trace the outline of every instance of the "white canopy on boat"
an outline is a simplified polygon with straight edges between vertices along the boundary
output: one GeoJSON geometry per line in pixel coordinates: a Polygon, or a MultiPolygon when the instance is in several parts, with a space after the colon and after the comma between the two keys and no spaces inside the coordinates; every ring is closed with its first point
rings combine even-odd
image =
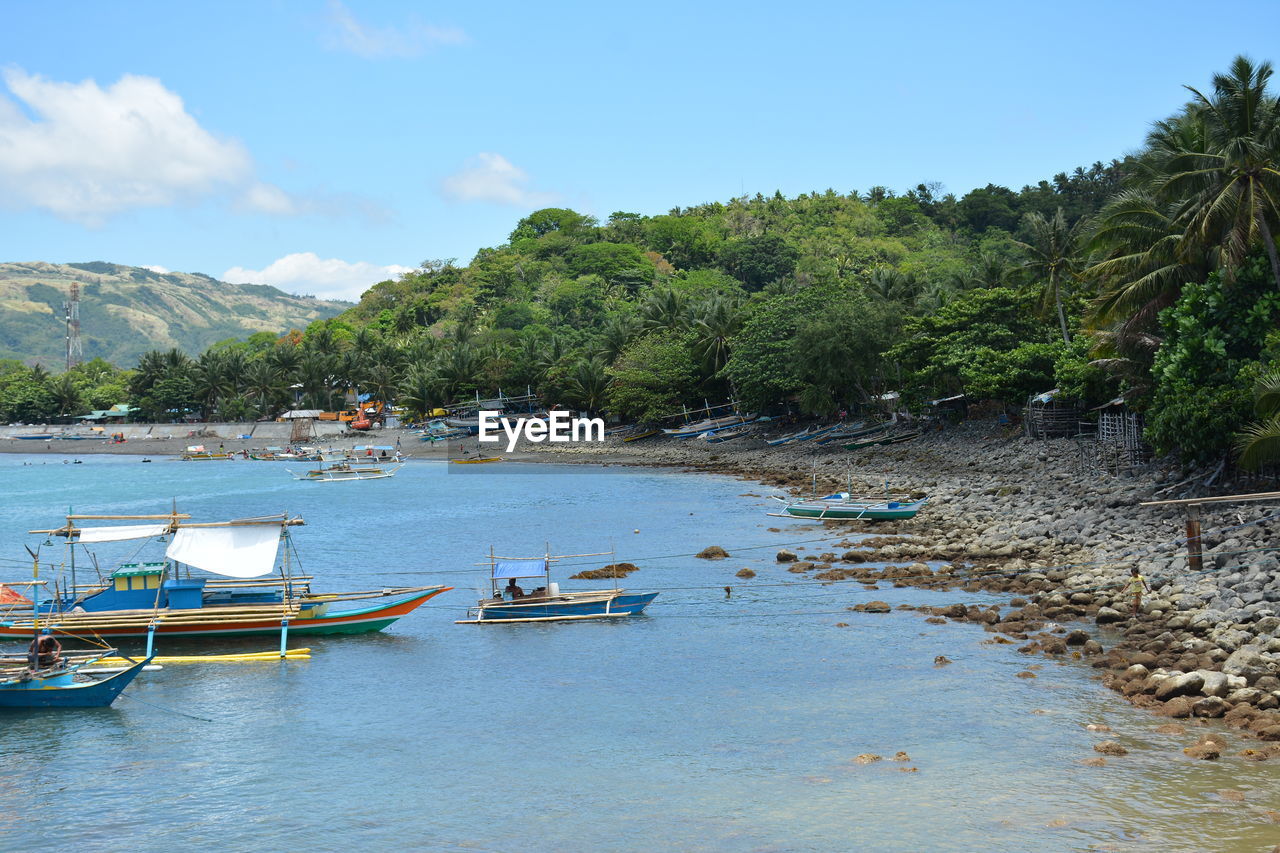
{"type": "Polygon", "coordinates": [[[90,543],[109,542],[151,538],[164,534],[168,529],[168,524],[155,524],[91,527],[78,529],[76,541],[80,543],[90,543]]]}
{"type": "Polygon", "coordinates": [[[530,559],[526,560],[499,560],[494,564],[492,578],[495,579],[525,578],[542,576],[547,573],[547,565],[545,559],[530,559]]]}
{"type": "Polygon", "coordinates": [[[166,557],[220,575],[237,578],[252,578],[269,574],[273,570],[281,532],[281,524],[276,522],[260,524],[239,524],[223,527],[183,527],[178,530],[166,551],[166,557]]]}

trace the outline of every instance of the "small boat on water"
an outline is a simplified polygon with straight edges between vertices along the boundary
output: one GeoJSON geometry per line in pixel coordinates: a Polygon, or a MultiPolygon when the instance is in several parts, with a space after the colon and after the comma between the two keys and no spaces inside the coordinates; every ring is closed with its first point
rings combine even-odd
{"type": "Polygon", "coordinates": [[[87,708],[109,706],[116,698],[150,662],[150,658],[134,660],[125,668],[113,671],[104,678],[91,676],[85,668],[116,650],[108,649],[80,660],[72,659],[47,667],[30,667],[26,660],[8,656],[0,658],[0,709],[87,708]]]}
{"type": "Polygon", "coordinates": [[[282,645],[289,634],[349,634],[379,631],[450,587],[442,586],[400,587],[328,594],[312,592],[312,576],[294,574],[290,557],[293,552],[290,528],[304,524],[301,518],[282,515],[195,524],[176,511],[162,515],[68,515],[66,524],[58,529],[29,531],[34,534],[65,537],[73,558],[75,547],[94,543],[119,542],[155,540],[164,543],[164,562],[120,563],[103,581],[77,585],[74,558],[69,561],[71,577],[49,601],[24,598],[0,604],[0,637],[31,637],[37,626],[62,636],[131,638],[150,642],[152,636],[204,639],[249,636],[281,636],[282,645]],[[361,603],[352,609],[333,610],[342,602],[361,603]],[[96,524],[98,520],[129,522],[125,524],[96,524]]]}
{"type": "Polygon", "coordinates": [[[197,461],[226,460],[232,458],[232,454],[222,451],[214,452],[206,450],[203,445],[195,445],[187,447],[180,457],[182,461],[197,461]]]}
{"type": "Polygon", "coordinates": [[[890,498],[853,497],[848,493],[839,493],[819,498],[796,501],[778,498],[786,504],[780,513],[770,513],[771,516],[816,520],[866,520],[873,521],[911,519],[927,504],[927,497],[916,500],[898,500],[890,498]]]}
{"type": "Polygon", "coordinates": [[[449,460],[454,464],[480,464],[502,462],[504,457],[498,456],[496,457],[487,457],[465,458],[449,460]]]}
{"type": "Polygon", "coordinates": [[[659,593],[631,593],[624,589],[581,591],[561,591],[557,582],[551,581],[551,563],[572,557],[612,556],[611,552],[552,556],[548,551],[545,555],[533,558],[500,557],[490,554],[491,596],[480,600],[476,607],[469,610],[467,619],[457,620],[455,624],[490,624],[613,619],[641,614],[659,593]],[[517,582],[533,578],[543,578],[543,585],[526,594],[517,582]]]}
{"type": "Polygon", "coordinates": [[[331,482],[379,479],[392,477],[402,467],[403,463],[382,464],[371,461],[367,463],[353,459],[345,460],[331,463],[323,463],[317,468],[309,469],[303,472],[289,471],[295,480],[315,482],[331,482]]]}
{"type": "MultiPolygon", "coordinates": [[[[105,678],[91,676],[82,670],[116,653],[116,649],[106,648],[91,653],[65,655],[47,627],[37,619],[32,624],[32,641],[27,654],[0,655],[0,709],[87,708],[109,706],[115,699],[151,661],[150,654],[144,659],[125,659],[126,666],[115,669],[105,678]]],[[[45,583],[38,579],[26,585],[31,587],[33,607],[38,608],[40,587],[45,583]]],[[[24,601],[26,597],[9,595],[6,601],[24,601]]],[[[38,576],[39,564],[32,551],[35,570],[38,576]]]]}

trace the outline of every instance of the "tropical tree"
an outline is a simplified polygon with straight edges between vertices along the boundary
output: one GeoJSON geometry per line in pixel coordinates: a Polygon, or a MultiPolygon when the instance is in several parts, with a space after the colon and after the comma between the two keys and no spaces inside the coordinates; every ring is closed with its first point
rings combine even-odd
{"type": "Polygon", "coordinates": [[[1247,470],[1256,470],[1263,465],[1280,461],[1280,370],[1273,369],[1261,375],[1255,383],[1255,413],[1260,419],[1237,434],[1238,463],[1247,470]]]}
{"type": "Polygon", "coordinates": [[[57,407],[57,414],[64,417],[78,413],[83,407],[81,393],[73,374],[69,372],[65,372],[57,377],[52,379],[45,383],[57,407]]]}
{"type": "Polygon", "coordinates": [[[739,302],[729,297],[713,295],[694,307],[691,313],[692,321],[688,324],[692,332],[694,353],[701,361],[708,375],[716,376],[728,361],[730,353],[729,340],[741,329],[744,317],[739,302]]]}
{"type": "Polygon", "coordinates": [[[577,362],[569,376],[565,387],[571,402],[591,413],[597,412],[605,406],[610,382],[604,362],[598,358],[581,359],[577,362]]]}
{"type": "Polygon", "coordinates": [[[1280,219],[1280,102],[1266,90],[1274,69],[1268,61],[1255,65],[1248,57],[1236,56],[1228,73],[1213,75],[1211,96],[1189,86],[1194,98],[1188,112],[1203,125],[1203,144],[1172,150],[1164,162],[1164,173],[1155,184],[1160,197],[1177,203],[1175,220],[1188,250],[1219,249],[1221,266],[1231,274],[1243,263],[1249,250],[1260,245],[1266,252],[1274,282],[1280,289],[1280,264],[1274,236],[1280,219]]]}
{"type": "Polygon", "coordinates": [[[1050,218],[1037,211],[1024,214],[1023,226],[1029,235],[1029,242],[1018,241],[1018,245],[1028,253],[1029,257],[1023,264],[1023,268],[1045,282],[1043,304],[1047,307],[1050,303],[1055,307],[1064,343],[1070,343],[1071,338],[1064,309],[1064,286],[1073,276],[1078,265],[1077,238],[1078,223],[1070,226],[1061,207],[1050,218]]]}

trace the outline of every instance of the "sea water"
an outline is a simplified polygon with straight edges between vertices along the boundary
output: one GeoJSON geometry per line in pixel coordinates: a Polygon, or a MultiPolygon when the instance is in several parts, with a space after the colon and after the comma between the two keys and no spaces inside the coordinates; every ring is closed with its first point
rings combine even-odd
{"type": "MultiPolygon", "coordinates": [[[[502,464],[465,467],[412,461],[390,480],[339,483],[294,482],[281,463],[141,461],[137,456],[84,456],[82,465],[51,456],[0,455],[0,578],[30,578],[24,543],[40,549],[46,567],[63,561],[63,550],[26,530],[60,526],[66,512],[147,514],[179,509],[202,521],[289,511],[308,523],[292,530],[300,565],[320,592],[440,583],[455,587],[379,634],[292,640],[313,650],[310,661],[172,666],[141,676],[110,709],[0,714],[0,850],[66,847],[80,851],[261,850],[711,851],[1002,850],[1261,851],[1280,841],[1280,775],[1275,764],[1192,761],[1178,751],[1198,734],[1157,735],[1158,718],[1132,708],[1098,684],[1086,664],[1028,658],[970,625],[929,625],[918,612],[856,613],[846,608],[879,597],[892,605],[999,602],[983,594],[815,583],[775,562],[776,550],[841,550],[821,525],[771,518],[763,487],[725,477],[629,468],[502,464]],[[641,566],[622,585],[661,593],[643,617],[611,622],[456,626],[485,588],[489,549],[502,556],[612,552],[617,555],[566,559],[555,575],[563,589],[608,587],[612,581],[570,581],[568,574],[617,560],[641,566]],[[1131,751],[1099,768],[1081,764],[1102,737],[1117,739],[1131,751]],[[691,555],[714,544],[731,557],[711,562],[691,555]],[[1087,732],[1088,723],[1107,723],[1110,735],[1087,732]],[[864,752],[886,759],[859,765],[864,752]]],[[[80,582],[122,560],[160,559],[163,546],[116,543],[77,557],[80,582]]],[[[271,650],[276,639],[235,642],[234,649],[271,650]]],[[[1248,744],[1230,731],[1231,754],[1248,744]]]]}

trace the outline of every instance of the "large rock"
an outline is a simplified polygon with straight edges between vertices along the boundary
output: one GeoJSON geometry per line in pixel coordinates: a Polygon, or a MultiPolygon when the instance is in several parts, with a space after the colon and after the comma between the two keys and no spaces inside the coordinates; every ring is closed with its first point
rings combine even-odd
{"type": "Polygon", "coordinates": [[[1252,682],[1275,671],[1275,666],[1270,660],[1263,656],[1257,647],[1252,645],[1242,647],[1231,654],[1223,664],[1222,671],[1227,674],[1241,676],[1252,682]]]}
{"type": "Polygon", "coordinates": [[[794,552],[784,549],[778,552],[776,556],[776,562],[793,562],[797,560],[797,556],[794,552]]]}
{"type": "Polygon", "coordinates": [[[1192,704],[1191,711],[1192,715],[1197,717],[1214,718],[1220,717],[1224,715],[1228,709],[1225,700],[1216,696],[1207,696],[1196,701],[1192,704]]]}
{"type": "Polygon", "coordinates": [[[1200,691],[1204,696],[1221,697],[1226,697],[1230,690],[1226,673],[1207,670],[1199,670],[1195,672],[1203,678],[1203,684],[1200,691]]]}
{"type": "Polygon", "coordinates": [[[1181,696],[1193,695],[1199,693],[1204,684],[1204,678],[1195,672],[1173,675],[1163,680],[1156,688],[1154,695],[1157,700],[1164,701],[1181,696]]]}
{"type": "Polygon", "coordinates": [[[1191,616],[1188,626],[1194,629],[1206,630],[1229,621],[1228,615],[1221,610],[1210,608],[1198,612],[1191,616]]]}
{"type": "Polygon", "coordinates": [[[1096,615],[1095,620],[1097,624],[1105,624],[1123,621],[1126,617],[1118,611],[1109,607],[1100,607],[1096,615]]]}

